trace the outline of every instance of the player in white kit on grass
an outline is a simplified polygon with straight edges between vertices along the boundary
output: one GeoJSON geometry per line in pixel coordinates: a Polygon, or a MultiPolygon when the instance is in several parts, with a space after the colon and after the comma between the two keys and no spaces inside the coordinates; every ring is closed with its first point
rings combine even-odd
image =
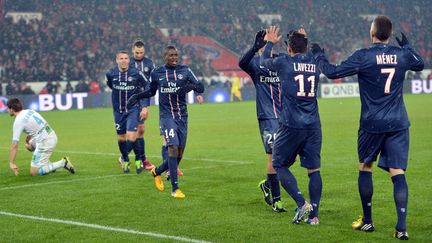
{"type": "Polygon", "coordinates": [[[10,168],[16,176],[19,174],[19,169],[15,163],[16,156],[18,149],[18,143],[22,132],[29,134],[29,135],[26,139],[26,148],[33,153],[30,170],[30,174],[33,176],[43,175],[54,171],[59,168],[64,168],[73,174],[75,171],[73,166],[67,157],[64,157],[59,161],[51,163],[49,159],[57,143],[57,137],[54,131],[40,114],[33,110],[23,109],[22,103],[18,98],[13,98],[7,101],[8,113],[12,116],[16,117],[13,126],[13,137],[11,145],[9,162],[10,168]]]}

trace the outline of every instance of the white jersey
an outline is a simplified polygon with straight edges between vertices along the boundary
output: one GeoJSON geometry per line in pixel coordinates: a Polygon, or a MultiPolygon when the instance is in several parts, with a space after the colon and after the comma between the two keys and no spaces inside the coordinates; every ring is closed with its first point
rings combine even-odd
{"type": "Polygon", "coordinates": [[[50,135],[53,131],[49,126],[45,119],[41,115],[35,111],[26,109],[28,110],[23,110],[16,116],[13,127],[13,141],[18,142],[20,138],[21,133],[24,132],[32,136],[32,139],[37,143],[42,141],[50,135]]]}

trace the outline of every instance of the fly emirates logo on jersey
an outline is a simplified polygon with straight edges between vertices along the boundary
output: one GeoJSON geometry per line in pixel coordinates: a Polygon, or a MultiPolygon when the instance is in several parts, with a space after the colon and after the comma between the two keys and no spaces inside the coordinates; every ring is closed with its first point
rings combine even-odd
{"type": "Polygon", "coordinates": [[[177,87],[177,83],[173,82],[169,82],[167,83],[168,87],[161,87],[160,89],[160,93],[176,93],[180,88],[181,87],[177,87]]]}
{"type": "Polygon", "coordinates": [[[120,82],[117,84],[113,84],[113,88],[117,90],[126,91],[135,90],[136,87],[133,85],[131,85],[126,82],[120,82]]]}
{"type": "Polygon", "coordinates": [[[269,70],[268,73],[269,71],[269,76],[260,76],[260,82],[263,83],[279,83],[280,81],[279,82],[279,77],[277,76],[277,72],[274,72],[269,70]]]}

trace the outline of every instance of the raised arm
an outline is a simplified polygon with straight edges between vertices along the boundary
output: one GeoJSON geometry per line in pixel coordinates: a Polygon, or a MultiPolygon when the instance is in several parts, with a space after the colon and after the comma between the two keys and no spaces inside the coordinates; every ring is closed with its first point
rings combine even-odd
{"type": "Polygon", "coordinates": [[[409,42],[407,38],[403,32],[401,32],[401,39],[400,39],[396,36],[396,40],[402,49],[404,49],[406,58],[407,58],[409,64],[410,70],[415,71],[419,71],[423,70],[424,66],[424,62],[422,58],[420,56],[409,44],[409,42]]]}
{"type": "Polygon", "coordinates": [[[261,30],[256,33],[254,45],[240,58],[239,63],[239,67],[243,70],[248,73],[250,73],[250,67],[249,65],[255,54],[258,50],[265,46],[266,42],[264,39],[266,34],[266,30],[261,30]]]}
{"type": "Polygon", "coordinates": [[[266,31],[266,36],[267,40],[268,40],[262,55],[261,54],[260,61],[260,65],[264,66],[270,70],[275,71],[277,71],[279,64],[279,62],[280,58],[274,58],[276,59],[271,58],[271,51],[273,47],[273,45],[278,43],[281,39],[281,35],[279,35],[279,28],[274,26],[270,26],[266,31]]]}

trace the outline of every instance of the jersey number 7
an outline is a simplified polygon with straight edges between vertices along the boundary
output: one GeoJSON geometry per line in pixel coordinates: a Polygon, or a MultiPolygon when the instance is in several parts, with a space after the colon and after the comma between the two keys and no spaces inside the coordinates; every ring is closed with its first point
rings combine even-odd
{"type": "Polygon", "coordinates": [[[390,92],[390,88],[393,77],[395,73],[395,68],[385,68],[381,69],[381,74],[389,73],[388,74],[390,75],[387,78],[384,89],[384,93],[387,94],[391,93],[390,92]]]}

